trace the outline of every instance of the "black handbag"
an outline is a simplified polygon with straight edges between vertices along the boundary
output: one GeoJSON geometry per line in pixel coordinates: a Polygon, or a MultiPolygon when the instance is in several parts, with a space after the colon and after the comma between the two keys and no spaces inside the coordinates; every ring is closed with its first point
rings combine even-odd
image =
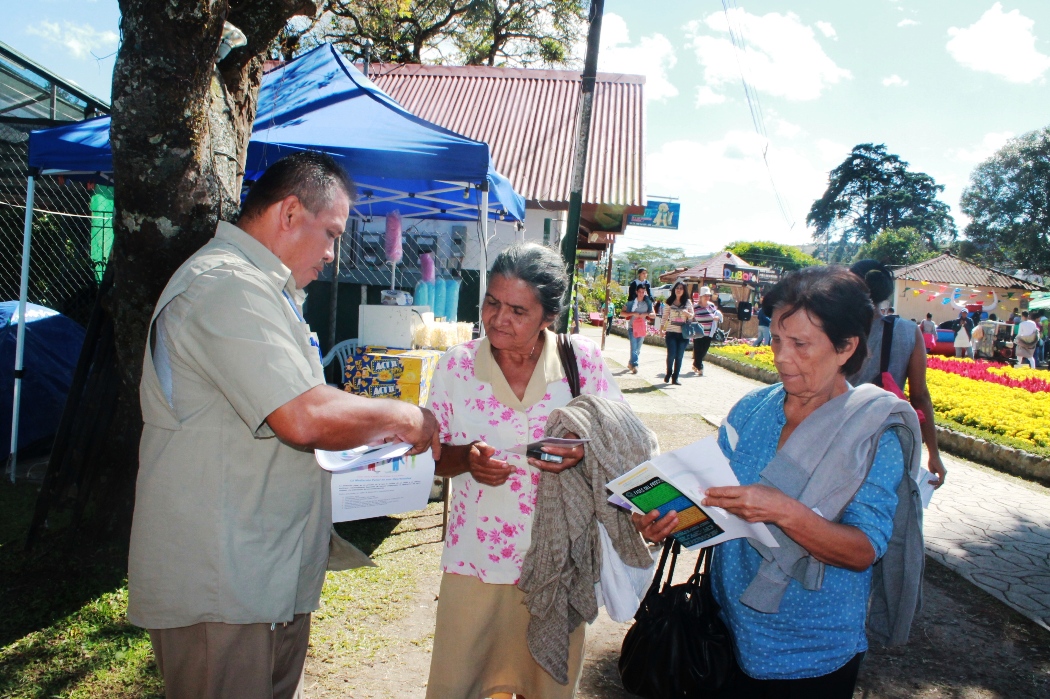
{"type": "Polygon", "coordinates": [[[730,634],[718,615],[719,607],[711,595],[709,567],[712,548],[702,549],[693,574],[684,584],[671,585],[676,560],[681,547],[679,543],[669,538],[665,544],[656,575],[623,641],[618,668],[625,690],[648,699],[690,699],[716,696],[736,670],[730,634]],[[664,567],[670,552],[671,558],[670,568],[662,585],[664,567]]]}

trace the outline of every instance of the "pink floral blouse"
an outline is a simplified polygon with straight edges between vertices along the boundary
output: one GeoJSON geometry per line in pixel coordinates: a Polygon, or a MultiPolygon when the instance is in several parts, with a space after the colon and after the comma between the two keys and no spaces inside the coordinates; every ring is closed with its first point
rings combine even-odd
{"type": "MultiPolygon", "coordinates": [[[[506,460],[516,469],[502,486],[492,487],[478,483],[468,472],[451,479],[449,523],[442,560],[442,572],[474,576],[489,584],[517,584],[525,555],[530,546],[532,521],[541,471],[530,465],[524,455],[524,446],[543,437],[545,425],[551,411],[570,402],[572,396],[556,351],[556,335],[547,331],[544,348],[524,397],[519,401],[493,359],[487,338],[452,347],[440,360],[433,380],[428,407],[433,411],[439,423],[442,444],[461,445],[480,440],[498,449],[492,458],[506,460]]],[[[581,392],[619,400],[624,400],[597,347],[592,341],[579,335],[571,336],[580,374],[581,392]]]]}

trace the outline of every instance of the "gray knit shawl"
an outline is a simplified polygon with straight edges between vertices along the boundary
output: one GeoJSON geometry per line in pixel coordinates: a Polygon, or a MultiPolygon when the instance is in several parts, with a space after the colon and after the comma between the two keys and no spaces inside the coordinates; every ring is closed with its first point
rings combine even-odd
{"type": "Polygon", "coordinates": [[[620,558],[626,565],[645,569],[653,564],[646,544],[631,522],[630,513],[608,503],[607,483],[659,453],[656,436],[639,419],[626,403],[589,395],[583,395],[551,413],[546,426],[546,435],[558,437],[570,432],[591,440],[586,446],[584,459],[576,466],[557,474],[544,471],[539,482],[531,545],[525,557],[518,588],[523,591],[530,616],[527,639],[532,658],[560,684],[568,684],[569,635],[582,621],[593,622],[598,612],[595,588],[601,574],[601,543],[596,524],[600,521],[605,527],[620,558]]]}
{"type": "MultiPolygon", "coordinates": [[[[918,529],[918,551],[921,558],[921,509],[918,521],[904,522],[904,513],[914,513],[912,492],[921,454],[921,440],[917,417],[911,405],[870,383],[851,389],[821,406],[801,423],[762,472],[760,482],[773,487],[817,510],[830,521],[837,521],[865,479],[871,467],[880,437],[891,428],[900,438],[904,454],[905,470],[898,496],[898,513],[895,517],[894,540],[907,536],[914,542],[916,525],[918,529]]],[[[769,527],[780,548],[769,548],[752,539],[747,540],[764,558],[753,581],[740,597],[742,603],[760,612],[775,613],[791,579],[795,579],[807,590],[821,589],[825,566],[773,524],[769,527]]],[[[914,589],[921,578],[921,561],[917,573],[910,566],[906,588],[914,589]]],[[[897,541],[892,541],[887,556],[901,550],[897,541]]],[[[896,627],[898,615],[894,612],[892,625],[896,627]]],[[[912,615],[903,613],[909,626],[912,615]]],[[[915,609],[916,599],[911,599],[911,610],[915,609]]]]}

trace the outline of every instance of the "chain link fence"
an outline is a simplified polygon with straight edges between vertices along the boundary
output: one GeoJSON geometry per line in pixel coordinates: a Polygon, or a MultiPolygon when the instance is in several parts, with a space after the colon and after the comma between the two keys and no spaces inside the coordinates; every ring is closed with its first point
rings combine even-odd
{"type": "MultiPolygon", "coordinates": [[[[440,279],[459,279],[459,298],[456,321],[478,323],[479,282],[481,270],[488,269],[496,255],[511,245],[526,238],[525,233],[512,221],[490,221],[487,242],[482,243],[480,222],[476,220],[459,222],[406,219],[402,221],[402,260],[394,267],[393,278],[384,248],[386,218],[379,216],[370,218],[351,218],[341,239],[338,258],[339,284],[334,296],[331,284],[335,264],[328,267],[318,281],[309,286],[305,317],[320,337],[325,351],[339,341],[358,337],[358,306],[362,304],[379,304],[383,290],[394,288],[414,295],[422,276],[420,261],[423,253],[434,252],[436,276],[440,279]],[[333,299],[336,310],[332,313],[333,299]]],[[[529,235],[527,239],[539,241],[537,236],[529,235]]]]}
{"type": "MultiPolygon", "coordinates": [[[[109,255],[113,240],[112,217],[112,188],[92,182],[40,175],[36,180],[27,301],[54,309],[83,324],[87,323],[109,255]]],[[[27,187],[28,139],[26,134],[11,128],[0,127],[0,301],[18,300],[19,296],[27,187]]]]}

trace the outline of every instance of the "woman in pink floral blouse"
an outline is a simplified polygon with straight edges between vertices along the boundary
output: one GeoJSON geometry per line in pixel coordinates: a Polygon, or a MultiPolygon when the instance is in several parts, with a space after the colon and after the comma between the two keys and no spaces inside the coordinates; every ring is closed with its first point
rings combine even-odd
{"type": "MultiPolygon", "coordinates": [[[[536,244],[515,245],[499,255],[493,265],[481,314],[486,337],[452,348],[441,358],[432,385],[429,406],[439,422],[443,450],[437,466],[438,475],[451,478],[451,512],[442,560],[442,578],[427,698],[468,699],[516,695],[528,699],[555,699],[573,696],[582,664],[585,624],[570,635],[569,685],[560,685],[533,660],[525,640],[530,615],[516,586],[531,539],[531,528],[541,470],[560,471],[575,466],[584,455],[584,447],[543,449],[564,459],[558,464],[525,457],[525,445],[542,438],[549,413],[571,401],[571,392],[556,349],[556,335],[546,329],[560,312],[567,281],[563,259],[553,250],[536,244]]],[[[579,335],[571,337],[579,368],[581,392],[623,400],[596,344],[579,335]]]]}

